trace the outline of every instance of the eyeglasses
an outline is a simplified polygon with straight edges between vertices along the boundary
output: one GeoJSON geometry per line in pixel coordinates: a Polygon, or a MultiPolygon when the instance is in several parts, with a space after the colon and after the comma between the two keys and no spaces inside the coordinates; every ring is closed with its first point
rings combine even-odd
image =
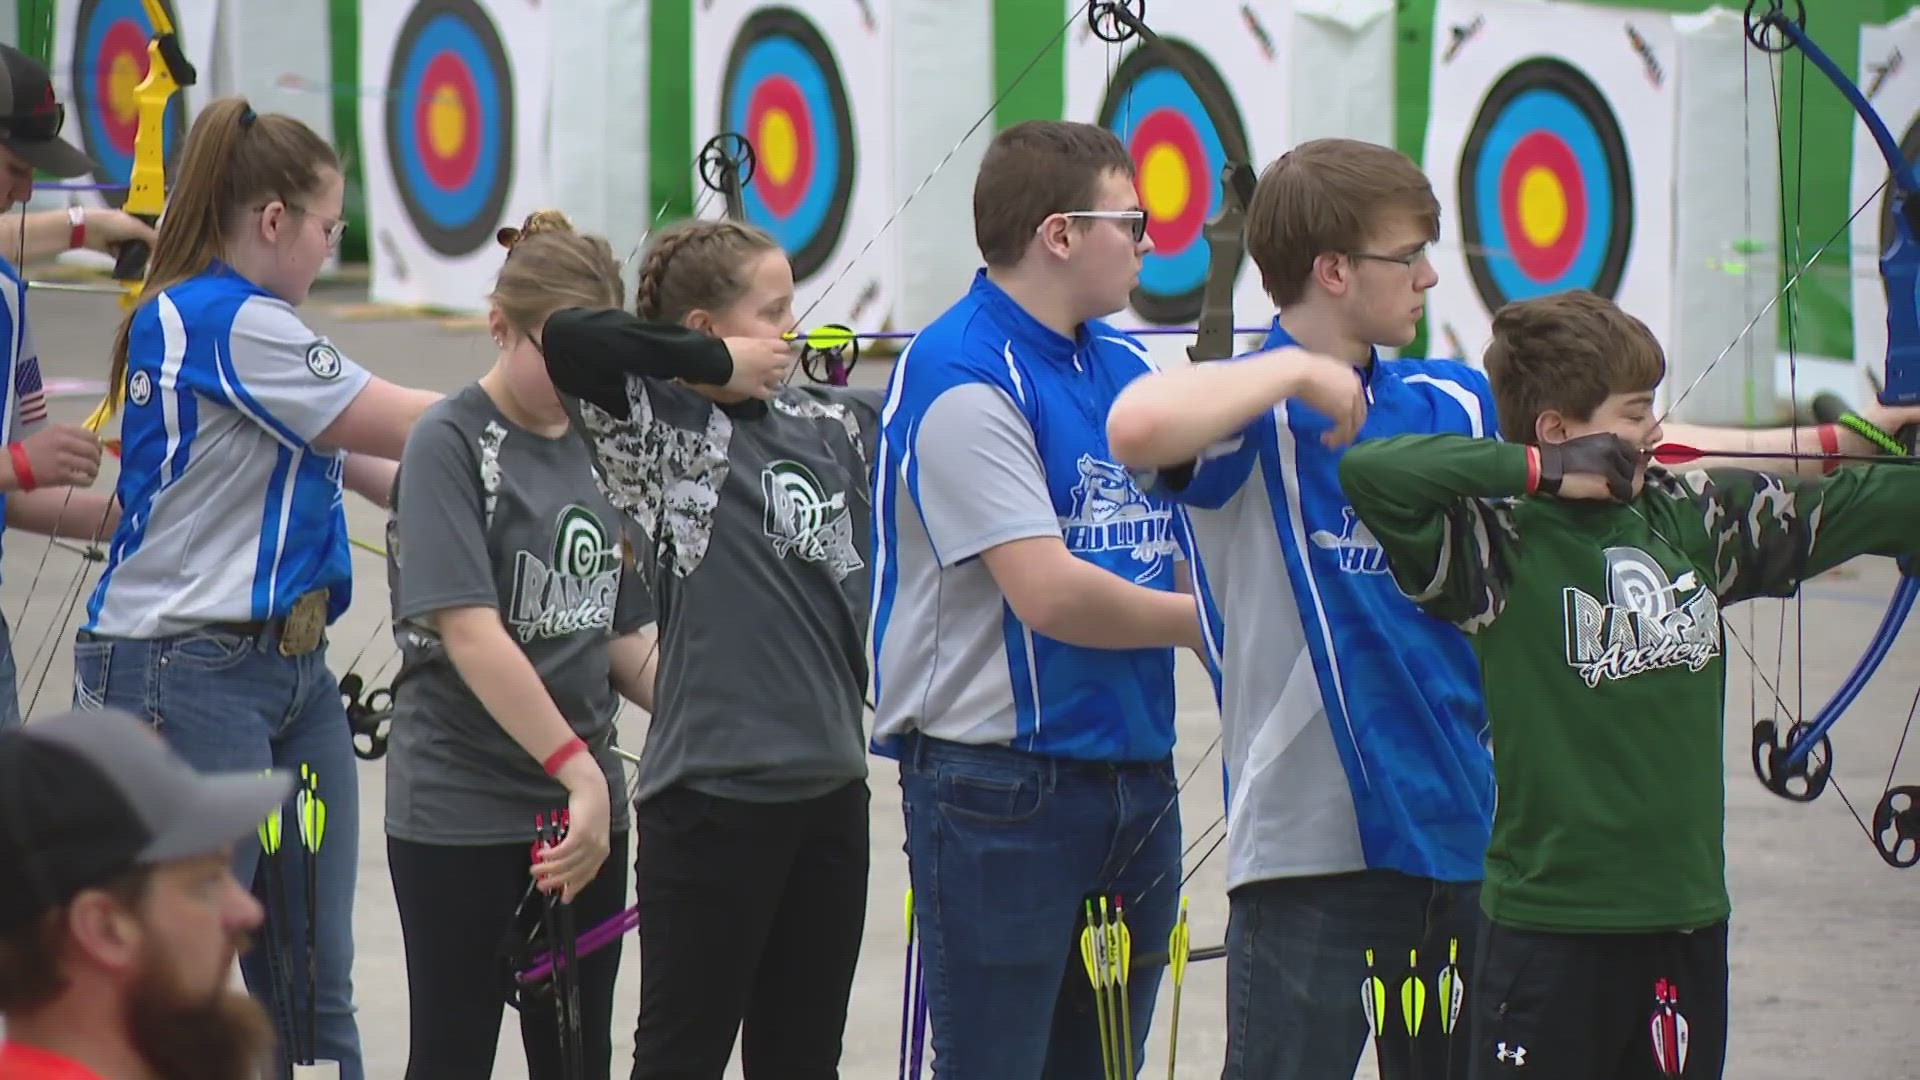
{"type": "Polygon", "coordinates": [[[1406,256],[1392,256],[1361,252],[1344,252],[1350,259],[1378,261],[1397,264],[1410,269],[1428,258],[1428,245],[1423,245],[1406,256]]]}
{"type": "MultiPolygon", "coordinates": [[[[348,225],[348,221],[343,218],[316,218],[325,224],[325,238],[329,250],[337,247],[348,225]]],[[[286,204],[286,210],[314,216],[307,208],[292,204],[286,204]]],[[[264,211],[267,207],[255,207],[255,211],[264,211]]]]}
{"type": "Polygon", "coordinates": [[[1074,211],[1064,212],[1061,216],[1069,218],[1105,219],[1129,222],[1131,237],[1136,244],[1145,238],[1148,224],[1146,211],[1140,209],[1112,211],[1074,211]]]}
{"type": "Polygon", "coordinates": [[[42,142],[56,139],[64,126],[65,106],[56,102],[48,106],[23,114],[0,118],[0,137],[15,139],[27,142],[42,142]]]}

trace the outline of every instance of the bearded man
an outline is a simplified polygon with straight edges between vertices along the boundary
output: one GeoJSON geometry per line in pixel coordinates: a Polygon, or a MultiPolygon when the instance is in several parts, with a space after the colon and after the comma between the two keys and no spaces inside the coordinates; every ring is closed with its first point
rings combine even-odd
{"type": "Polygon", "coordinates": [[[0,734],[0,901],[0,1011],[7,1041],[0,1043],[0,1080],[248,1080],[259,1076],[273,1044],[273,1030],[259,1004],[229,986],[234,960],[263,916],[261,906],[231,872],[233,845],[254,830],[293,790],[290,774],[201,775],[190,768],[148,727],[121,712],[69,712],[0,734]]]}

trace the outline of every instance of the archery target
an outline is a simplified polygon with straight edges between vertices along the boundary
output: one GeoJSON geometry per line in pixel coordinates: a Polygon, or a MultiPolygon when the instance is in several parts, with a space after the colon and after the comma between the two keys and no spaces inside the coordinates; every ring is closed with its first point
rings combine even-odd
{"type": "Polygon", "coordinates": [[[1611,299],[1618,290],[1632,233],[1634,199],[1624,140],[1610,107],[1589,78],[1568,63],[1545,57],[1525,61],[1501,75],[1480,109],[1461,155],[1456,182],[1467,265],[1483,303],[1492,312],[1509,301],[1584,288],[1611,299]]]}
{"type": "Polygon", "coordinates": [[[501,222],[511,177],[515,123],[513,78],[502,41],[491,19],[474,0],[424,0],[413,8],[395,39],[388,71],[385,141],[399,194],[416,231],[432,250],[444,256],[462,256],[491,241],[501,222]]]}
{"type": "MultiPolygon", "coordinates": [[[[1093,36],[1082,17],[1068,30],[1064,119],[1097,123],[1118,137],[1134,162],[1136,192],[1148,215],[1153,250],[1145,258],[1128,309],[1110,317],[1118,327],[1192,326],[1198,315],[1212,255],[1204,227],[1220,210],[1224,194],[1221,173],[1235,137],[1246,144],[1251,166],[1257,171],[1291,145],[1293,78],[1287,60],[1293,47],[1294,5],[1288,0],[1253,0],[1235,6],[1235,18],[1222,18],[1214,4],[1149,3],[1147,21],[1162,40],[1158,47],[1136,39],[1115,44],[1093,36]],[[1186,63],[1173,60],[1168,53],[1178,52],[1186,63]]],[[[1275,310],[1250,259],[1242,259],[1233,286],[1235,323],[1243,327],[1267,325],[1275,310]]],[[[1191,336],[1156,335],[1141,339],[1158,362],[1183,364],[1191,336]]],[[[1257,346],[1260,336],[1237,337],[1238,348],[1257,346]]]]}
{"type": "MultiPolygon", "coordinates": [[[[895,206],[891,64],[866,61],[890,54],[893,4],[805,0],[780,5],[743,0],[708,0],[695,8],[691,155],[720,133],[742,135],[754,150],[754,167],[742,190],[742,217],[771,235],[790,258],[796,286],[794,313],[811,324],[840,323],[865,331],[887,326],[899,280],[897,229],[884,228],[895,206]]],[[[693,159],[685,165],[701,215],[715,218],[726,213],[725,198],[706,189],[693,159]]]]}
{"type": "MultiPolygon", "coordinates": [[[[62,136],[77,143],[101,166],[93,179],[104,184],[124,184],[132,177],[138,117],[135,89],[148,72],[147,44],[154,31],[140,0],[82,0],[77,7],[68,61],[71,66],[68,126],[62,136]],[[74,139],[73,126],[78,126],[78,140],[74,139]]],[[[186,134],[187,105],[178,91],[168,103],[163,131],[163,156],[170,166],[186,134]]],[[[125,190],[101,191],[103,201],[116,208],[125,204],[125,190]]],[[[182,32],[175,8],[163,0],[163,7],[178,32],[182,32]]]]}
{"type": "Polygon", "coordinates": [[[1135,49],[1120,65],[1108,87],[1097,121],[1122,140],[1136,168],[1135,187],[1148,217],[1148,235],[1154,247],[1144,260],[1132,306],[1143,318],[1158,324],[1185,324],[1197,318],[1209,266],[1209,245],[1202,230],[1223,204],[1222,171],[1228,159],[1222,141],[1246,143],[1246,130],[1225,81],[1207,57],[1186,43],[1174,41],[1164,49],[1135,49]],[[1198,92],[1167,53],[1167,48],[1182,53],[1195,77],[1204,80],[1206,93],[1198,92]],[[1222,103],[1218,113],[1206,107],[1207,93],[1222,103]]]}
{"type": "Polygon", "coordinates": [[[481,313],[505,253],[494,238],[501,225],[518,225],[529,211],[552,205],[547,182],[549,13],[498,0],[417,0],[407,3],[364,5],[360,21],[362,68],[387,91],[360,97],[360,110],[373,300],[465,313],[481,313]]]}
{"type": "MultiPolygon", "coordinates": [[[[1866,381],[1843,391],[1858,402],[1882,389],[1887,351],[1887,298],[1877,262],[1893,239],[1891,186],[1887,163],[1866,124],[1856,116],[1853,120],[1851,187],[1846,213],[1868,207],[1851,218],[1850,233],[1853,356],[1858,376],[1866,381]]],[[[1920,32],[1920,11],[1887,24],[1862,26],[1860,33],[1860,68],[1857,79],[1870,104],[1886,122],[1909,161],[1920,151],[1920,32]]]]}
{"type": "Polygon", "coordinates": [[[1491,315],[1507,303],[1578,289],[1611,298],[1666,340],[1672,327],[1674,154],[1678,44],[1670,19],[1641,12],[1493,0],[1442,0],[1437,10],[1430,111],[1424,166],[1441,204],[1441,236],[1429,254],[1439,280],[1426,297],[1429,353],[1478,362],[1490,336],[1491,315]],[[1586,42],[1576,53],[1558,43],[1586,42]]]}

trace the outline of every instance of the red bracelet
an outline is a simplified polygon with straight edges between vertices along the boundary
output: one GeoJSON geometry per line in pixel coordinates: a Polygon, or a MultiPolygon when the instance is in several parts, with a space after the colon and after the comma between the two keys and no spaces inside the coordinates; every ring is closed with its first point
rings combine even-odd
{"type": "Polygon", "coordinates": [[[574,756],[588,750],[587,744],[576,736],[552,753],[543,764],[544,771],[550,776],[554,776],[574,756]]]}
{"type": "Polygon", "coordinates": [[[19,491],[33,491],[37,486],[28,455],[22,443],[11,443],[8,447],[19,491]]]}
{"type": "Polygon", "coordinates": [[[1534,493],[1537,489],[1541,474],[1540,455],[1538,447],[1531,445],[1526,446],[1528,472],[1525,491],[1528,495],[1534,493]]]}
{"type": "Polygon", "coordinates": [[[86,226],[86,213],[83,207],[76,205],[69,207],[70,233],[69,248],[77,250],[84,245],[86,226]]]}
{"type": "MultiPolygon", "coordinates": [[[[1837,429],[1835,424],[1820,424],[1817,429],[1822,453],[1829,455],[1837,455],[1840,451],[1837,429]]],[[[1823,465],[1823,473],[1832,473],[1841,463],[1836,459],[1830,457],[1823,465]]]]}

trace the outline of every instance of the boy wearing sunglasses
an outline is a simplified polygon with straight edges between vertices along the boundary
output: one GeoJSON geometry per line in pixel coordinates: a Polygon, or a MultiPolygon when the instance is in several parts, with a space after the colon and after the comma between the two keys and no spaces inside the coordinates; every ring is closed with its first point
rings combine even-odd
{"type": "MultiPolygon", "coordinates": [[[[1178,511],[1138,489],[1105,444],[1104,417],[1121,386],[1152,369],[1143,345],[1102,320],[1127,306],[1149,244],[1128,153],[1111,133],[1094,125],[1036,120],[1007,127],[986,151],[974,188],[975,235],[985,263],[966,296],[915,337],[891,374],[874,476],[874,750],[899,761],[916,933],[926,972],[933,1050],[943,1076],[1099,1075],[1104,1055],[1075,931],[1089,896],[1122,897],[1133,941],[1165,943],[1177,913],[1181,846],[1173,768],[1175,646],[1199,647],[1197,615],[1179,580],[1178,511]]],[[[1161,971],[1134,969],[1128,995],[1135,1060],[1142,1055],[1161,971]]]]}
{"type": "MultiPolygon", "coordinates": [[[[119,511],[111,496],[70,490],[92,485],[98,473],[102,445],[97,436],[83,427],[49,420],[37,354],[25,318],[26,282],[15,265],[0,256],[0,430],[7,457],[0,464],[0,500],[6,527],[91,542],[114,531],[119,511]]],[[[65,107],[56,100],[46,67],[12,46],[0,45],[0,214],[31,197],[36,170],[62,179],[87,174],[99,167],[83,153],[58,137],[65,119],[65,107]]],[[[21,717],[9,630],[0,617],[0,729],[20,725],[21,717]]]]}

